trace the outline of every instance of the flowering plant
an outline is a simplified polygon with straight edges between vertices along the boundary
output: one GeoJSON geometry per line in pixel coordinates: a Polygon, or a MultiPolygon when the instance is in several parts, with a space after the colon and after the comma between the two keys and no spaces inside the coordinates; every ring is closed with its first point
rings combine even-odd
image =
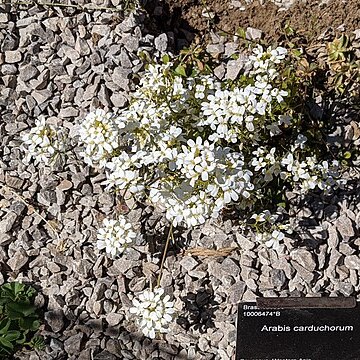
{"type": "Polygon", "coordinates": [[[150,64],[144,74],[128,108],[116,115],[99,110],[88,115],[81,127],[80,139],[86,146],[83,156],[87,163],[105,167],[107,176],[105,183],[107,189],[128,191],[141,201],[147,200],[163,209],[166,217],[174,226],[183,225],[190,227],[203,224],[207,218],[217,218],[227,206],[234,204],[239,208],[253,211],[259,202],[266,196],[267,188],[276,184],[279,189],[289,187],[304,192],[317,188],[328,191],[342,183],[338,181],[338,162],[319,162],[315,154],[310,154],[306,145],[308,138],[299,132],[299,117],[294,110],[291,98],[293,78],[282,76],[281,69],[287,53],[286,48],[267,49],[257,46],[249,57],[239,77],[233,81],[220,81],[207,69],[194,68],[189,69],[165,56],[162,64],[150,64]]]}
{"type": "Polygon", "coordinates": [[[133,230],[131,224],[127,222],[126,218],[124,216],[120,215],[117,220],[109,219],[104,219],[103,226],[98,231],[97,239],[98,237],[97,245],[98,249],[106,249],[106,251],[110,256],[115,257],[123,252],[129,246],[133,243],[136,237],[136,234],[133,230]]]}
{"type": "MultiPolygon", "coordinates": [[[[317,188],[327,192],[343,184],[339,177],[339,164],[335,161],[320,160],[321,155],[311,144],[311,134],[296,107],[297,80],[291,73],[291,66],[286,60],[287,50],[282,47],[264,49],[259,44],[248,57],[238,77],[234,80],[221,81],[214,75],[210,66],[196,66],[165,55],[161,64],[149,64],[128,107],[117,114],[108,113],[100,109],[88,114],[80,126],[79,141],[84,147],[80,154],[87,164],[105,169],[107,178],[104,183],[105,189],[131,193],[138,201],[147,201],[163,209],[166,217],[173,226],[196,226],[202,224],[209,218],[217,218],[229,205],[234,205],[246,214],[256,213],[259,205],[282,194],[285,188],[304,193],[317,188]]],[[[57,140],[56,131],[41,118],[23,140],[29,145],[29,155],[47,162],[52,153],[61,149],[61,141],[57,140]]],[[[109,237],[100,240],[99,246],[110,252],[109,237]]],[[[112,255],[122,253],[122,247],[116,248],[117,239],[113,244],[112,255]]]]}
{"type": "MultiPolygon", "coordinates": [[[[159,285],[166,252],[174,226],[194,227],[203,224],[210,218],[218,218],[231,206],[239,211],[239,220],[252,230],[255,240],[279,252],[283,251],[284,232],[291,233],[290,224],[281,223],[284,218],[263,208],[275,209],[284,198],[285,189],[303,193],[316,189],[327,192],[344,184],[340,176],[340,166],[336,160],[328,161],[323,155],[327,149],[322,149],[304,114],[299,109],[300,97],[299,82],[291,63],[287,62],[288,51],[282,47],[264,49],[259,44],[247,58],[238,76],[233,80],[219,80],[210,66],[190,57],[189,61],[164,55],[161,63],[149,64],[127,108],[115,114],[99,109],[89,114],[80,125],[79,142],[83,149],[80,155],[87,164],[104,170],[106,174],[105,186],[107,190],[119,192],[124,197],[129,192],[137,201],[150,203],[162,209],[171,225],[165,247],[158,280],[159,285]]],[[[145,335],[154,338],[157,332],[166,332],[174,314],[173,304],[163,290],[159,288],[146,290],[136,298],[130,311],[138,316],[138,324],[145,335]]],[[[116,219],[106,219],[98,232],[97,247],[113,257],[120,255],[135,242],[136,232],[122,214],[116,219]]],[[[46,163],[62,146],[54,129],[42,117],[23,139],[29,146],[29,156],[46,163]]]]}
{"type": "Polygon", "coordinates": [[[154,339],[157,332],[164,333],[168,332],[168,327],[172,320],[174,312],[173,303],[169,301],[170,299],[169,295],[164,296],[164,290],[161,288],[157,288],[153,290],[146,290],[141,293],[138,298],[133,300],[133,306],[130,310],[130,312],[137,315],[137,321],[144,335],[154,339]]]}
{"type": "Polygon", "coordinates": [[[27,133],[23,134],[22,140],[28,148],[26,159],[28,161],[34,157],[35,163],[39,163],[50,164],[54,161],[56,155],[64,151],[65,149],[65,143],[64,139],[62,135],[54,126],[47,124],[44,116],[40,116],[39,119],[35,119],[35,126],[27,133]]]}

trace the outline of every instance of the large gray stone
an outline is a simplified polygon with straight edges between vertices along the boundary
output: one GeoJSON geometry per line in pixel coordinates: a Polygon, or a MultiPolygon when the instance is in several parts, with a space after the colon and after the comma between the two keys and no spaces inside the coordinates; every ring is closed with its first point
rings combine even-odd
{"type": "Polygon", "coordinates": [[[346,256],[344,262],[345,266],[349,269],[351,269],[360,270],[360,256],[358,255],[349,255],[351,256],[346,256]]]}
{"type": "Polygon", "coordinates": [[[57,310],[45,312],[45,319],[47,323],[55,334],[59,332],[63,329],[64,326],[63,311],[59,309],[60,310],[57,310]]]}
{"type": "Polygon", "coordinates": [[[315,270],[316,266],[316,264],[311,253],[305,249],[296,249],[292,251],[291,251],[290,255],[292,260],[296,262],[300,265],[307,270],[311,272],[315,270]]]}
{"type": "Polygon", "coordinates": [[[34,66],[30,64],[28,64],[19,68],[19,78],[25,82],[36,77],[39,73],[38,69],[34,66]]]}
{"type": "Polygon", "coordinates": [[[29,260],[27,255],[24,249],[20,249],[8,260],[7,265],[14,271],[19,271],[28,261],[29,260]]]}
{"type": "Polygon", "coordinates": [[[12,64],[20,62],[22,60],[22,56],[20,51],[18,50],[13,50],[9,51],[5,51],[5,62],[9,64],[12,64]]]}
{"type": "Polygon", "coordinates": [[[18,215],[14,212],[13,211],[9,211],[0,223],[0,235],[10,231],[12,228],[17,219],[18,215]]]}
{"type": "Polygon", "coordinates": [[[64,348],[67,353],[71,355],[75,355],[80,353],[82,346],[82,342],[84,338],[84,334],[81,332],[79,332],[79,333],[70,337],[64,341],[64,348]]]}

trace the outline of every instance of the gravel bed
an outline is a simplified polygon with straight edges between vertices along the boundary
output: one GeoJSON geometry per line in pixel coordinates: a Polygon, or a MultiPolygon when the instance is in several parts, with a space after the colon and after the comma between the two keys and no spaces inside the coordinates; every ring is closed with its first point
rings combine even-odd
{"type": "MultiPolygon", "coordinates": [[[[162,248],[168,229],[159,214],[146,207],[136,209],[129,214],[133,223],[143,222],[146,236],[135,248],[117,260],[111,260],[94,248],[97,229],[105,216],[112,216],[118,205],[115,195],[104,192],[104,175],[85,165],[77,155],[76,140],[74,155],[58,161],[55,170],[25,162],[20,135],[33,125],[38,115],[45,115],[51,122],[60,126],[73,138],[77,125],[88,111],[101,107],[106,110],[119,111],[127,104],[129,91],[134,89],[144,64],[138,55],[139,50],[157,56],[173,44],[172,34],[150,35],[143,26],[145,15],[141,11],[125,16],[103,11],[79,12],[74,9],[33,7],[0,13],[0,119],[0,187],[0,284],[15,279],[31,284],[39,290],[36,302],[44,311],[45,323],[41,331],[48,343],[44,352],[23,352],[16,355],[15,359],[81,359],[232,359],[235,353],[237,304],[241,301],[252,301],[258,296],[360,296],[359,220],[360,208],[356,174],[351,174],[352,181],[347,188],[330,197],[316,195],[295,200],[291,222],[300,230],[296,239],[285,238],[283,254],[256,244],[243,236],[230,220],[220,223],[208,223],[199,229],[175,233],[178,244],[172,247],[166,260],[161,285],[173,297],[180,316],[171,326],[171,332],[158,340],[147,339],[139,332],[129,311],[133,294],[143,290],[158,272],[162,248]],[[181,250],[195,247],[212,249],[235,248],[228,256],[190,256],[181,250]]],[[[212,44],[208,45],[208,51],[223,56],[224,62],[217,70],[220,77],[236,78],[238,65],[230,56],[237,51],[237,44],[214,35],[212,44]]],[[[249,29],[249,37],[257,38],[256,29],[249,29]]]]}

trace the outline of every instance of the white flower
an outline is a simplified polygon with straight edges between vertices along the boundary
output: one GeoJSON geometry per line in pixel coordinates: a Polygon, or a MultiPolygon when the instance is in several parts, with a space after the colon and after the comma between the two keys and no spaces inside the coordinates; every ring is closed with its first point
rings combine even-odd
{"type": "Polygon", "coordinates": [[[111,113],[107,113],[101,109],[97,109],[96,111],[88,114],[85,119],[81,122],[79,134],[80,136],[80,141],[85,148],[83,152],[80,153],[86,163],[93,166],[98,165],[103,168],[114,150],[119,147],[119,130],[125,127],[125,124],[114,117],[111,113]]]}
{"type": "Polygon", "coordinates": [[[132,226],[126,219],[124,216],[120,215],[117,220],[109,219],[104,219],[102,227],[98,230],[97,239],[97,248],[101,250],[101,249],[105,249],[108,254],[114,257],[124,252],[125,249],[135,242],[136,234],[133,230],[132,226]]]}
{"type": "Polygon", "coordinates": [[[145,336],[154,339],[157,333],[166,333],[169,329],[169,325],[173,320],[174,313],[173,302],[168,301],[170,300],[169,295],[163,296],[165,291],[161,288],[157,288],[154,290],[144,290],[138,297],[138,299],[133,299],[133,306],[129,312],[137,315],[137,322],[145,336]]]}
{"type": "Polygon", "coordinates": [[[281,246],[280,243],[284,238],[285,237],[283,233],[277,230],[273,230],[271,234],[269,234],[269,238],[266,242],[265,240],[265,245],[270,248],[272,248],[275,250],[280,250],[281,246]]]}
{"type": "Polygon", "coordinates": [[[59,132],[51,125],[47,124],[44,116],[40,116],[39,119],[35,120],[35,126],[27,133],[22,137],[23,142],[27,145],[28,149],[27,148],[28,154],[26,158],[28,162],[32,156],[35,160],[35,163],[43,162],[44,164],[48,164],[54,159],[54,155],[59,152],[64,151],[65,147],[64,139],[60,138],[59,132]]]}
{"type": "Polygon", "coordinates": [[[303,149],[305,148],[305,144],[307,141],[307,137],[301,134],[300,133],[297,137],[297,139],[295,141],[295,148],[296,148],[300,147],[298,148],[303,149]]]}

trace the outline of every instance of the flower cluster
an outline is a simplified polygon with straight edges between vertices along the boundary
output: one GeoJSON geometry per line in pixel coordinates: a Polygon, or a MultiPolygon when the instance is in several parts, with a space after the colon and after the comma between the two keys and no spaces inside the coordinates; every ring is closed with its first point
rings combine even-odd
{"type": "Polygon", "coordinates": [[[285,99],[289,96],[286,83],[281,80],[277,67],[284,61],[287,51],[282,47],[264,49],[258,45],[249,57],[243,75],[233,82],[221,82],[214,75],[197,70],[188,77],[173,70],[176,66],[171,62],[150,65],[142,78],[129,107],[118,115],[108,114],[101,110],[89,114],[82,125],[80,140],[87,145],[83,155],[87,162],[105,167],[107,178],[104,183],[108,188],[129,191],[140,199],[145,197],[165,211],[166,218],[176,225],[194,226],[204,223],[207,218],[217,218],[224,208],[235,203],[242,208],[251,208],[261,195],[264,188],[269,182],[278,179],[304,191],[319,188],[325,191],[338,184],[336,164],[319,163],[314,156],[305,156],[307,138],[300,134],[293,144],[288,143],[280,144],[272,140],[293,126],[293,109],[286,107],[285,99]]]}
{"type": "Polygon", "coordinates": [[[137,322],[145,336],[147,336],[153,339],[156,335],[156,333],[164,333],[168,332],[168,327],[173,319],[174,310],[173,303],[169,301],[170,299],[169,295],[163,296],[165,291],[161,288],[157,288],[154,290],[145,290],[139,295],[138,299],[133,299],[133,306],[130,310],[130,312],[137,315],[137,322]]]}
{"type": "Polygon", "coordinates": [[[85,148],[81,155],[86,163],[92,166],[104,167],[107,161],[113,153],[113,151],[119,147],[119,142],[118,129],[124,127],[121,123],[113,121],[113,115],[101,109],[97,109],[95,112],[89,113],[81,124],[79,135],[80,143],[84,145],[85,148]]]}
{"type": "Polygon", "coordinates": [[[109,219],[104,219],[102,227],[98,230],[97,239],[98,237],[97,245],[98,249],[105,249],[108,254],[114,257],[124,252],[127,247],[134,243],[137,234],[133,231],[132,226],[126,219],[124,216],[120,215],[117,220],[109,219]]]}
{"type": "MultiPolygon", "coordinates": [[[[217,218],[226,207],[235,204],[241,208],[253,211],[255,204],[265,198],[267,186],[288,187],[304,192],[318,188],[327,192],[343,183],[339,179],[339,165],[335,162],[320,161],[309,146],[307,137],[298,130],[299,119],[289,98],[293,84],[290,77],[281,77],[281,65],[286,60],[287,50],[281,47],[264,49],[261,45],[254,48],[239,77],[233,81],[220,81],[210,71],[192,67],[191,76],[186,76],[186,71],[182,64],[169,61],[169,56],[160,64],[150,64],[141,79],[128,108],[117,114],[108,113],[99,109],[87,115],[80,125],[79,141],[83,148],[81,154],[87,164],[105,169],[107,179],[103,182],[107,190],[129,191],[139,200],[148,200],[165,211],[165,216],[175,226],[184,225],[189,227],[203,224],[207,218],[217,218]]],[[[46,135],[44,144],[55,144],[49,140],[52,135],[46,135]]],[[[41,142],[38,135],[32,141],[36,144],[41,142]]]]}
{"type": "Polygon", "coordinates": [[[39,119],[35,120],[35,126],[27,133],[23,135],[22,140],[28,147],[28,153],[26,158],[28,162],[33,156],[36,163],[41,163],[47,164],[51,163],[54,159],[55,155],[65,149],[65,144],[59,133],[57,131],[54,126],[47,124],[44,116],[40,116],[39,119]]]}
{"type": "Polygon", "coordinates": [[[330,163],[327,161],[318,162],[315,156],[303,156],[302,151],[306,148],[305,144],[307,140],[306,136],[299,134],[288,152],[280,152],[274,146],[270,150],[263,146],[252,152],[253,156],[251,164],[258,175],[257,180],[264,183],[272,181],[274,177],[278,177],[298,188],[300,192],[305,193],[316,188],[318,188],[326,192],[343,185],[343,180],[339,178],[340,174],[340,169],[339,164],[335,159],[330,163]]]}

